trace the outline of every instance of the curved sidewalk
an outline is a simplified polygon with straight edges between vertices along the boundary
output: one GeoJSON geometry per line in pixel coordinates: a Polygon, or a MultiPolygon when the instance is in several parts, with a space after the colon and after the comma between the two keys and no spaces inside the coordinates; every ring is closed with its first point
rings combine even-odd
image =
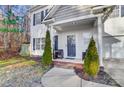
{"type": "Polygon", "coordinates": [[[42,78],[42,83],[44,87],[82,87],[80,86],[85,87],[112,87],[107,85],[106,85],[92,82],[83,80],[84,79],[80,79],[75,73],[73,69],[68,69],[53,67],[55,68],[53,68],[45,74],[42,78]]]}

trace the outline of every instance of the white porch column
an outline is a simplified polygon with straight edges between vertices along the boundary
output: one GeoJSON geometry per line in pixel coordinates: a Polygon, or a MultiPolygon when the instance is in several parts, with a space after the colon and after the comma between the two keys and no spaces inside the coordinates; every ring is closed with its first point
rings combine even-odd
{"type": "Polygon", "coordinates": [[[102,22],[102,17],[100,17],[102,16],[98,17],[98,27],[97,25],[98,29],[98,42],[99,50],[98,48],[99,52],[99,58],[100,66],[104,67],[103,66],[103,47],[102,43],[103,45],[102,38],[103,40],[102,35],[102,34],[104,27],[103,29],[104,24],[102,22]]]}

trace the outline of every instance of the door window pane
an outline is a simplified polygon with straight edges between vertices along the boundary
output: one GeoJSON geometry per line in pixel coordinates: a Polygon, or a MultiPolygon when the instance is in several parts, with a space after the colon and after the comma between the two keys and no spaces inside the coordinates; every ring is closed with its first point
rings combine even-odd
{"type": "Polygon", "coordinates": [[[68,36],[67,37],[67,53],[68,51],[67,55],[70,57],[75,57],[76,55],[76,49],[75,36],[74,35],[70,35],[68,36]]]}

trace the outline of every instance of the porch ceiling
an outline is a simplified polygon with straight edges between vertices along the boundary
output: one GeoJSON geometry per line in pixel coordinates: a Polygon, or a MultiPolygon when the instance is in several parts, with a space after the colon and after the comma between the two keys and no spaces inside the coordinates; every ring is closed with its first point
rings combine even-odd
{"type": "Polygon", "coordinates": [[[76,30],[81,29],[88,26],[93,26],[95,21],[96,21],[97,18],[95,17],[91,18],[90,18],[78,20],[78,17],[77,20],[67,21],[60,23],[56,24],[53,26],[55,30],[56,29],[58,31],[63,31],[71,29],[76,30]]]}

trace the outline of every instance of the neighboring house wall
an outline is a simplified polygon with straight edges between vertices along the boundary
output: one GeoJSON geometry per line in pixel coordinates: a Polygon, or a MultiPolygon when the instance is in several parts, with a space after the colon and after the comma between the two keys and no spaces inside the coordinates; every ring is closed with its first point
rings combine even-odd
{"type": "Polygon", "coordinates": [[[30,42],[31,55],[36,55],[41,56],[43,53],[45,40],[45,36],[47,29],[47,27],[43,24],[41,24],[41,23],[43,19],[43,17],[45,17],[46,15],[46,13],[48,13],[51,7],[52,6],[42,6],[43,7],[39,8],[41,6],[36,6],[35,8],[32,8],[30,15],[31,19],[30,26],[31,35],[30,42]],[[42,11],[44,11],[44,16],[43,16],[42,15],[42,11]],[[35,19],[34,17],[35,15],[35,19]]]}
{"type": "MultiPolygon", "coordinates": [[[[108,41],[104,42],[104,57],[111,58],[124,58],[124,24],[123,26],[124,22],[124,17],[120,18],[122,17],[117,18],[119,17],[115,18],[112,18],[107,20],[105,24],[105,32],[109,33],[110,34],[116,39],[119,41],[117,42],[110,41],[113,42],[112,44],[108,43],[106,42],[108,41]]],[[[109,41],[110,37],[109,36],[105,38],[107,38],[109,41]]]]}
{"type": "Polygon", "coordinates": [[[113,17],[112,17],[107,20],[106,20],[105,24],[105,28],[104,28],[106,33],[110,34],[112,36],[103,36],[103,42],[104,42],[103,46],[104,44],[103,49],[103,54],[104,58],[124,58],[124,16],[123,18],[124,14],[124,7],[118,6],[117,11],[115,14],[117,15],[113,17]],[[111,37],[117,39],[115,40],[111,40],[111,37]]]}

